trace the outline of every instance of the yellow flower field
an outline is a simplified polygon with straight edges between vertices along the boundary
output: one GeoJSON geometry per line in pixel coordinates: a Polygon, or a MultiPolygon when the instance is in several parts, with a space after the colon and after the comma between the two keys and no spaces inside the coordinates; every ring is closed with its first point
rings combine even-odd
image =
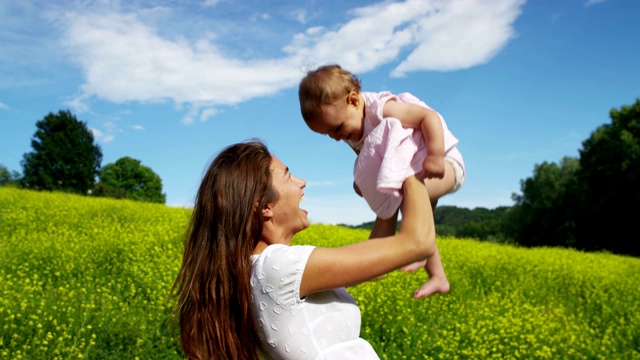
{"type": "MultiPolygon", "coordinates": [[[[172,300],[167,298],[181,261],[182,242],[190,211],[154,204],[5,188],[0,188],[0,359],[181,359],[176,330],[171,321],[172,300]]],[[[423,270],[410,274],[397,271],[379,280],[348,289],[356,299],[363,315],[361,336],[370,341],[382,359],[640,359],[640,259],[602,253],[592,254],[563,249],[542,248],[526,249],[481,242],[469,239],[437,238],[440,251],[452,288],[448,294],[413,301],[410,294],[427,279],[423,270]]],[[[325,246],[335,246],[367,239],[367,231],[327,225],[313,225],[294,238],[294,242],[325,246]]]]}

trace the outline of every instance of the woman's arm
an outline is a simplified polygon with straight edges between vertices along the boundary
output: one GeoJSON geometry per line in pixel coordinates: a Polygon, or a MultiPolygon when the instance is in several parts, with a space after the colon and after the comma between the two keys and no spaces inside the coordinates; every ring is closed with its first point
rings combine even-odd
{"type": "Polygon", "coordinates": [[[403,219],[398,233],[392,236],[376,238],[337,248],[317,248],[311,253],[304,271],[300,288],[300,296],[303,297],[314,292],[349,286],[370,280],[406,265],[426,258],[432,255],[436,250],[435,239],[435,229],[432,212],[427,191],[424,183],[415,176],[411,176],[404,181],[403,186],[404,196],[401,208],[403,219]]]}

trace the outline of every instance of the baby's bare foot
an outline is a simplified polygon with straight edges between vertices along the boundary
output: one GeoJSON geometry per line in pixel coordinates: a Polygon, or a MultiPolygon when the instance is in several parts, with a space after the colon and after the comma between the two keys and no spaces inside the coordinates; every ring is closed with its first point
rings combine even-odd
{"type": "Polygon", "coordinates": [[[414,292],[414,298],[417,299],[427,297],[435,293],[447,293],[450,289],[450,285],[446,277],[431,277],[427,282],[422,285],[419,289],[414,292]]]}

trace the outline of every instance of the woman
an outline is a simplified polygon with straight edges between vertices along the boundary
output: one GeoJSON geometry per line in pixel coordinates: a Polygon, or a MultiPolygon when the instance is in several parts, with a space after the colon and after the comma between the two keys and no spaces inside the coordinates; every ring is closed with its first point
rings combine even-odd
{"type": "Polygon", "coordinates": [[[397,235],[383,238],[374,238],[387,224],[381,221],[375,224],[370,240],[336,248],[325,248],[301,245],[289,247],[292,236],[310,226],[306,211],[300,208],[305,181],[292,175],[287,167],[257,139],[228,146],[212,162],[199,188],[185,245],[182,267],[174,285],[179,301],[180,344],[184,353],[189,359],[259,359],[259,352],[272,359],[379,359],[370,344],[359,337],[361,314],[353,299],[343,288],[369,280],[432,255],[435,250],[435,232],[432,215],[428,202],[419,200],[429,198],[424,184],[414,176],[404,181],[403,190],[407,195],[402,206],[403,222],[397,235]]]}

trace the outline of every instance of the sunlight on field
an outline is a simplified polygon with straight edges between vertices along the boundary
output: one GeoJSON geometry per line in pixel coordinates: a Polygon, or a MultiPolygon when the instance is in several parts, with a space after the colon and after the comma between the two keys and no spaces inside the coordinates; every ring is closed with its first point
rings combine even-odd
{"type": "MultiPolygon", "coordinates": [[[[452,289],[447,295],[433,295],[427,299],[415,300],[410,296],[428,277],[422,269],[413,273],[393,272],[382,280],[366,283],[349,289],[363,313],[362,336],[369,340],[383,359],[415,359],[420,358],[459,359],[640,359],[640,259],[603,254],[587,254],[571,250],[546,248],[524,249],[466,239],[438,238],[438,245],[452,289]]],[[[298,235],[293,242],[327,246],[336,246],[368,238],[368,232],[314,224],[311,230],[298,235]]]]}
{"type": "Polygon", "coordinates": [[[154,358],[153,353],[179,355],[176,340],[167,332],[166,321],[169,307],[167,301],[168,290],[174,278],[180,262],[181,243],[188,217],[188,211],[156,205],[104,199],[91,199],[75,196],[0,189],[0,274],[2,334],[0,338],[0,357],[8,359],[34,359],[108,358],[131,359],[137,357],[154,358]]]}
{"type": "MultiPolygon", "coordinates": [[[[182,243],[190,211],[160,205],[0,188],[0,359],[181,359],[175,330],[169,326],[171,303],[166,298],[180,264],[182,243]]],[[[380,280],[349,288],[363,314],[361,336],[369,340],[383,359],[640,359],[640,259],[606,254],[588,254],[562,249],[523,249],[465,239],[439,238],[438,243],[446,271],[452,286],[450,293],[416,301],[410,294],[427,279],[423,270],[411,274],[395,272],[380,280]]],[[[328,225],[312,225],[310,229],[294,237],[294,243],[307,243],[319,246],[336,246],[366,239],[369,232],[328,225]]]]}

